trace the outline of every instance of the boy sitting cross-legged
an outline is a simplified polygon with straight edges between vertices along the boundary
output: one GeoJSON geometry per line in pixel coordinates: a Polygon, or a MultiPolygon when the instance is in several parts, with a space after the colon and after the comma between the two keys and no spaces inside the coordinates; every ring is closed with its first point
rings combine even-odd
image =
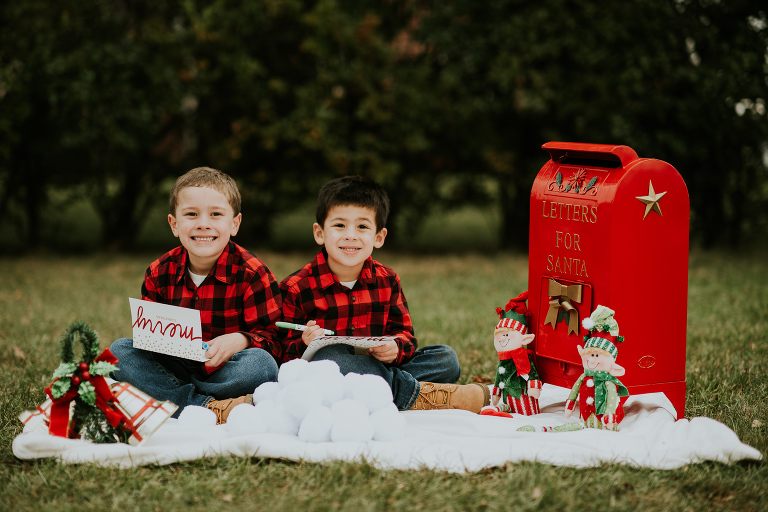
{"type": "Polygon", "coordinates": [[[280,284],[283,300],[283,319],[287,322],[310,326],[304,331],[289,331],[283,341],[283,361],[300,358],[307,346],[326,329],[342,336],[394,336],[397,340],[368,350],[368,354],[356,355],[353,347],[343,344],[328,345],[318,351],[313,360],[332,360],[338,363],[342,373],[374,374],[382,377],[391,385],[395,405],[401,410],[458,408],[478,413],[490,400],[489,387],[477,384],[455,385],[460,375],[460,368],[455,351],[446,345],[432,345],[418,349],[407,304],[397,273],[371,258],[372,250],[383,245],[387,232],[385,225],[389,211],[389,200],[384,189],[373,181],[357,176],[347,176],[330,181],[320,190],[316,210],[316,222],[313,227],[315,241],[323,247],[313,260],[280,284]]]}
{"type": "Polygon", "coordinates": [[[241,197],[234,179],[219,171],[203,167],[189,171],[177,180],[171,192],[169,222],[173,234],[180,239],[181,245],[154,261],[146,271],[141,296],[144,300],[200,310],[203,338],[209,345],[206,355],[210,360],[204,363],[135,348],[131,339],[118,339],[110,348],[119,361],[118,370],[112,373],[112,378],[128,382],[158,400],[168,400],[179,406],[176,417],[186,405],[204,406],[216,412],[219,424],[225,422],[232,408],[242,402],[252,403],[253,390],[265,381],[276,381],[281,345],[273,339],[274,330],[268,329],[280,316],[281,297],[279,287],[272,273],[262,261],[229,239],[238,232],[242,216],[240,212],[241,197]]]}

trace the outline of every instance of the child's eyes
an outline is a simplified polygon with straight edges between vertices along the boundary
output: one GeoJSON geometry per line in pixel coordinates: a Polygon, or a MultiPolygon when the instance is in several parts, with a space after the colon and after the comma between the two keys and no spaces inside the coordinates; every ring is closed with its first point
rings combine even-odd
{"type": "Polygon", "coordinates": [[[369,226],[362,224],[358,226],[358,229],[365,230],[369,229],[369,226]]]}

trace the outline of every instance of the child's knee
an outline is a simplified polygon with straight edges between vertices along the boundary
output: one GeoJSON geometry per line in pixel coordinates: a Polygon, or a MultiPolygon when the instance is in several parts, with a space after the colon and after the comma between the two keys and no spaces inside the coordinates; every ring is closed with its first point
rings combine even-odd
{"type": "Polygon", "coordinates": [[[114,356],[120,359],[134,349],[133,344],[133,340],[129,338],[122,338],[113,342],[111,346],[110,345],[110,350],[114,356]]]}

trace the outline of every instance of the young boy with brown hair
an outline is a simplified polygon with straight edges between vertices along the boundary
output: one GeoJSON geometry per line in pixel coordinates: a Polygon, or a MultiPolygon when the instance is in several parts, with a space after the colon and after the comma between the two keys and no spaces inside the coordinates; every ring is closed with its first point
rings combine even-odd
{"type": "Polygon", "coordinates": [[[455,351],[447,345],[432,345],[418,349],[406,300],[397,273],[371,258],[372,250],[382,246],[387,235],[386,222],[389,211],[389,200],[385,190],[373,181],[357,176],[347,176],[330,181],[320,190],[316,210],[316,222],[313,227],[315,241],[323,247],[313,260],[280,284],[283,300],[283,318],[286,322],[310,326],[304,331],[289,331],[283,341],[283,361],[299,358],[314,338],[322,334],[324,329],[334,331],[339,336],[393,336],[397,340],[369,350],[367,354],[356,355],[353,347],[343,344],[328,345],[318,351],[313,360],[327,359],[337,362],[343,374],[352,373],[380,375],[391,385],[395,404],[400,410],[458,408],[478,413],[490,400],[489,387],[477,384],[455,385],[460,375],[460,367],[455,351]]]}
{"type": "Polygon", "coordinates": [[[132,339],[118,339],[110,348],[119,361],[118,368],[112,375],[114,379],[128,382],[158,400],[168,400],[179,406],[176,417],[186,405],[204,406],[216,412],[219,424],[225,422],[232,408],[241,403],[252,403],[253,390],[264,382],[276,380],[281,352],[280,343],[273,340],[274,331],[268,328],[280,317],[281,300],[279,288],[274,276],[264,262],[230,240],[238,231],[241,221],[241,197],[236,184],[230,176],[211,168],[201,167],[192,170],[178,178],[171,192],[169,222],[172,231],[182,244],[151,263],[146,272],[141,295],[144,300],[200,310],[204,341],[211,347],[205,352],[209,360],[204,363],[134,348],[132,339]]]}

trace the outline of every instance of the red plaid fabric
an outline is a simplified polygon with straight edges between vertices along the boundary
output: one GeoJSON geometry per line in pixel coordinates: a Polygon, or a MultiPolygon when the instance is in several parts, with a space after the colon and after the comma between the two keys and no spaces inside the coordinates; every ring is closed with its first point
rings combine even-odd
{"type": "MultiPolygon", "coordinates": [[[[400,279],[394,271],[369,257],[364,263],[360,276],[352,289],[344,287],[328,266],[326,253],[323,248],[311,262],[281,282],[280,287],[283,299],[283,321],[305,325],[310,320],[315,320],[323,328],[332,330],[339,336],[397,336],[398,354],[392,365],[398,365],[408,361],[417,349],[417,345],[406,300],[401,288],[400,279]]],[[[283,362],[301,357],[306,347],[303,342],[299,331],[288,331],[283,341],[283,362]]]]}
{"type": "MultiPolygon", "coordinates": [[[[196,287],[186,271],[188,255],[186,249],[180,246],[170,251],[151,264],[147,270],[142,288],[142,299],[166,304],[200,310],[204,342],[222,335],[239,332],[251,340],[252,348],[261,348],[272,354],[278,362],[281,358],[281,344],[274,339],[276,329],[273,324],[280,318],[281,295],[276,279],[264,262],[241,247],[230,241],[212,270],[200,286],[196,287]]],[[[210,373],[217,368],[204,367],[206,372],[210,373]]]]}

